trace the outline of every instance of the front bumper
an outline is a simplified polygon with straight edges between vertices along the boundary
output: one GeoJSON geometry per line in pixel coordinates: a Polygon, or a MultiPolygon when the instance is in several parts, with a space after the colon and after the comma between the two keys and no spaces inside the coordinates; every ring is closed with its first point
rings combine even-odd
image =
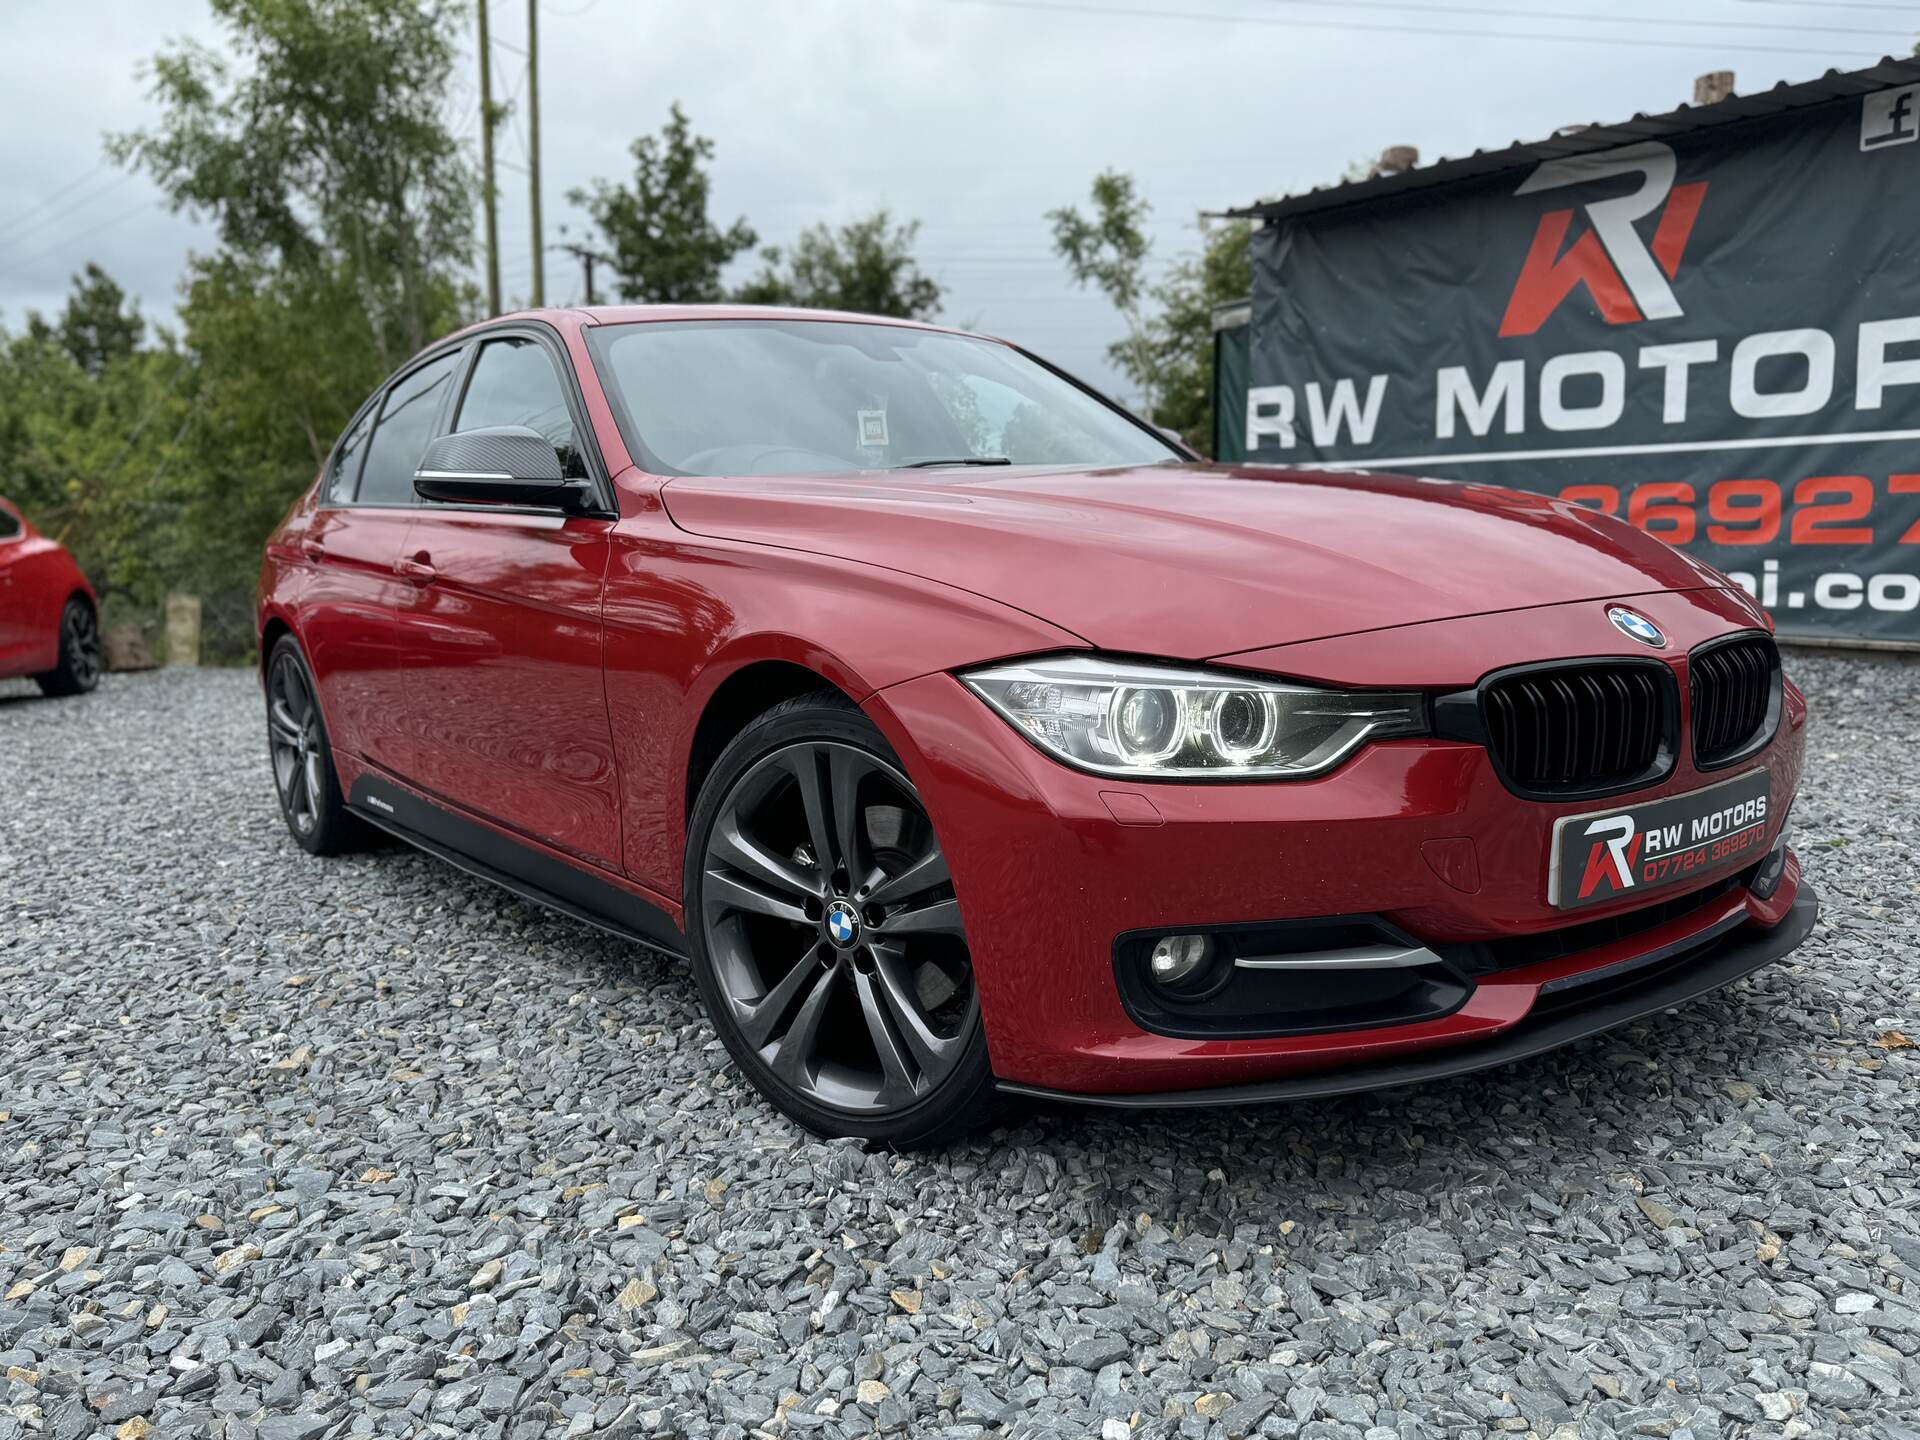
{"type": "MultiPolygon", "coordinates": [[[[1042,755],[951,676],[936,673],[880,691],[865,706],[900,754],[940,832],[968,933],[993,1069],[1009,1089],[1149,1105],[1179,1091],[1228,1098],[1336,1093],[1498,1063],[1687,999],[1792,949],[1804,936],[1814,905],[1789,854],[1776,888],[1763,896],[1721,870],[1654,892],[1658,901],[1698,897],[1654,924],[1644,897],[1561,912],[1547,901],[1548,850],[1555,818],[1594,809],[1594,801],[1523,801],[1504,787],[1481,746],[1436,738],[1378,743],[1316,780],[1270,784],[1134,783],[1077,772],[1042,755]],[[1115,939],[1136,931],[1176,932],[1345,916],[1374,916],[1433,948],[1488,946],[1519,957],[1477,974],[1463,1004],[1434,1018],[1312,1033],[1193,1037],[1148,1030],[1124,1005],[1115,972],[1115,939]],[[1621,938],[1595,939],[1595,923],[1619,917],[1621,938]],[[1572,926],[1584,926],[1577,950],[1551,938],[1572,926]],[[1628,969],[1645,971],[1632,986],[1611,984],[1628,969]]],[[[1751,763],[1770,772],[1772,817],[1784,816],[1801,779],[1805,704],[1791,687],[1778,733],[1751,763]]],[[[1697,772],[1687,759],[1637,800],[1696,790],[1725,777],[1697,772]]],[[[1683,617],[1654,617],[1685,646],[1683,617]]],[[[1773,819],[1759,854],[1778,839],[1773,819]]]]}
{"type": "Polygon", "coordinates": [[[1805,939],[1817,919],[1817,897],[1804,884],[1784,919],[1768,930],[1749,925],[1676,958],[1633,967],[1627,975],[1605,972],[1580,977],[1563,992],[1568,1004],[1536,1007],[1521,1021],[1490,1040],[1392,1060],[1365,1063],[1275,1081],[1167,1092],[1088,1094],[1002,1081],[1001,1090],[1031,1097],[1127,1108],[1189,1108],[1318,1099],[1380,1090],[1461,1075],[1528,1058],[1695,999],[1785,956],[1805,939]]]}

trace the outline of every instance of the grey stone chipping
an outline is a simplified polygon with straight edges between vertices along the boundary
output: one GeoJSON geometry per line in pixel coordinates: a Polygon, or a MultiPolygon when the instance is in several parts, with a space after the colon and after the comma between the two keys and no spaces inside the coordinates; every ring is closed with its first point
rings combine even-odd
{"type": "Polygon", "coordinates": [[[936,1155],[900,1156],[800,1134],[744,1086],[704,1021],[684,965],[551,914],[404,848],[315,861],[289,842],[272,802],[257,687],[250,673],[181,671],[107,679],[96,696],[52,702],[0,685],[0,1439],[144,1434],[286,1440],[341,1436],[759,1436],[1440,1437],[1920,1437],[1920,1056],[1901,1041],[1920,1034],[1920,668],[1819,655],[1792,660],[1816,707],[1795,831],[1825,917],[1801,953],[1712,998],[1526,1064],[1401,1092],[1295,1107],[1168,1115],[1045,1109],[936,1155]]]}

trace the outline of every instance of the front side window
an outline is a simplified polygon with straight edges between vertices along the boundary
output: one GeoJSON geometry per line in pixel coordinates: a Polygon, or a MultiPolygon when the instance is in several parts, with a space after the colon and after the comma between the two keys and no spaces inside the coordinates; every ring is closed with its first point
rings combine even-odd
{"type": "Polygon", "coordinates": [[[872,323],[756,320],[629,323],[593,329],[588,338],[604,386],[612,397],[630,450],[657,474],[748,475],[881,469],[959,462],[1109,466],[1166,463],[1184,458],[1161,437],[1008,346],[958,335],[872,323]]]}
{"type": "Polygon", "coordinates": [[[368,448],[357,493],[360,504],[407,505],[419,503],[412,483],[420,458],[433,434],[433,426],[458,357],[456,352],[430,361],[397,381],[388,391],[368,448]]]}
{"type": "Polygon", "coordinates": [[[481,348],[459,410],[454,431],[509,425],[532,428],[552,443],[567,478],[584,478],[587,474],[562,380],[548,352],[536,341],[519,336],[488,340],[481,348]]]}
{"type": "Polygon", "coordinates": [[[373,412],[371,408],[360,417],[337,447],[329,472],[326,493],[327,499],[336,505],[353,501],[366,446],[366,439],[372,424],[373,412]]]}

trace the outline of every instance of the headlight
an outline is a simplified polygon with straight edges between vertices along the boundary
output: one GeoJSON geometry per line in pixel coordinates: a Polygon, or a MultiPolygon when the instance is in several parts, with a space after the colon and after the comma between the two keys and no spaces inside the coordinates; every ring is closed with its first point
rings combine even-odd
{"type": "Polygon", "coordinates": [[[1232,674],[1069,655],[988,668],[961,675],[965,683],[1039,747],[1069,764],[1098,773],[1141,777],[1302,777],[1325,772],[1367,740],[1428,733],[1425,698],[1418,693],[1329,691],[1232,674]]]}

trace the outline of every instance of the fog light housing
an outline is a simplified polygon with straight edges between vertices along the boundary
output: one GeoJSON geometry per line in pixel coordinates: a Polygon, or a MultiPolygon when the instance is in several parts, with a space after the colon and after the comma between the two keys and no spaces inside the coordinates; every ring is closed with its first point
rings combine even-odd
{"type": "Polygon", "coordinates": [[[1156,927],[1121,933],[1114,939],[1114,975],[1118,994],[1129,1019],[1146,1033],[1203,1040],[1291,1036],[1414,1024],[1450,1014],[1466,1002],[1474,985],[1451,958],[1377,916],[1353,915],[1209,926],[1205,931],[1169,932],[1156,927]]]}
{"type": "Polygon", "coordinates": [[[1218,964],[1222,951],[1209,934],[1182,933],[1157,937],[1147,955],[1146,970],[1154,985],[1169,996],[1189,1000],[1203,997],[1219,987],[1230,974],[1231,967],[1218,964]]]}
{"type": "Polygon", "coordinates": [[[1788,850],[1792,815],[1790,804],[1772,849],[1759,866],[1749,887],[1752,894],[1760,900],[1771,900],[1782,879],[1788,850]]]}

